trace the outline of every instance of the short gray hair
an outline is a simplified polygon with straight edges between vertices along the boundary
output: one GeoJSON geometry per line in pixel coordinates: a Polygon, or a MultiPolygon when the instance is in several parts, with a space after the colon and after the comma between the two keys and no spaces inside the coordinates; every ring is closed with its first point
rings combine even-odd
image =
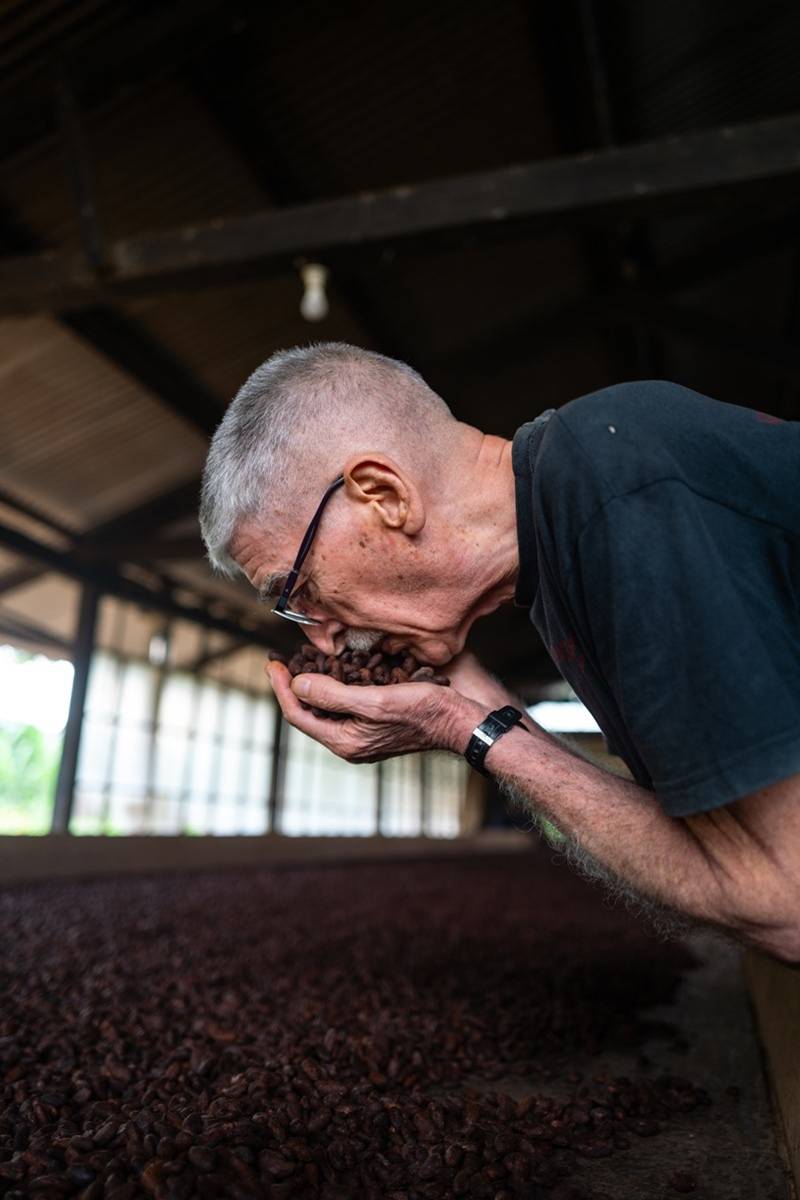
{"type": "Polygon", "coordinates": [[[241,572],[228,550],[241,520],[263,514],[271,496],[283,490],[290,495],[297,485],[299,468],[313,477],[316,468],[321,478],[339,451],[394,449],[411,441],[417,450],[432,451],[431,426],[453,418],[446,404],[413,368],[398,360],[345,343],[323,342],[276,352],[249,377],[237,393],[213,437],[204,470],[200,509],[200,526],[210,562],[215,569],[231,577],[241,572]],[[381,439],[372,445],[365,438],[381,439]]]}

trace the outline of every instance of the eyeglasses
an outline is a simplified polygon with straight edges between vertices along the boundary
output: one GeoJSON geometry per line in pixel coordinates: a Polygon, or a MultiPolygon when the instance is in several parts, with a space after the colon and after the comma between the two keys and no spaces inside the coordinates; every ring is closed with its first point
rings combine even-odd
{"type": "Polygon", "coordinates": [[[306,625],[320,625],[322,621],[288,609],[287,605],[300,571],[313,541],[325,507],[333,492],[345,482],[344,476],[338,476],[327,488],[305,533],[298,553],[281,594],[272,612],[295,623],[306,625]]]}

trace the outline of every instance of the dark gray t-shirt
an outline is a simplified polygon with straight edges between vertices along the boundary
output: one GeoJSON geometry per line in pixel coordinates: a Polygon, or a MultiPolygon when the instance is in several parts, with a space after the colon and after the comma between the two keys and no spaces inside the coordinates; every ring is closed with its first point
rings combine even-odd
{"type": "Polygon", "coordinates": [[[600,724],[610,750],[622,756],[638,783],[655,792],[667,814],[679,816],[710,810],[800,771],[800,422],[785,422],[761,412],[720,402],[664,380],[616,385],[576,399],[520,427],[513,441],[520,570],[515,603],[526,607],[556,666],[600,724]]]}

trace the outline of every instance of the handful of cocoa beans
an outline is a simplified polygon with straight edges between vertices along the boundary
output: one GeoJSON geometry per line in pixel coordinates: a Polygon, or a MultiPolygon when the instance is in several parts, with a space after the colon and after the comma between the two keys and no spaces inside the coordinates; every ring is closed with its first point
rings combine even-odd
{"type": "Polygon", "coordinates": [[[381,651],[369,652],[346,649],[339,655],[327,654],[307,642],[289,658],[277,652],[269,652],[269,660],[284,662],[292,676],[304,673],[318,673],[327,675],[348,685],[385,685],[408,682],[430,682],[443,686],[449,686],[450,680],[446,675],[439,673],[435,667],[421,662],[410,652],[389,655],[381,651]]]}
{"type": "MultiPolygon", "coordinates": [[[[364,686],[371,685],[385,685],[409,682],[429,682],[448,687],[451,682],[446,675],[438,673],[435,667],[422,663],[410,652],[390,655],[381,651],[369,652],[346,649],[339,655],[327,655],[307,642],[289,658],[277,652],[269,652],[269,660],[283,662],[292,676],[304,673],[318,673],[327,675],[348,685],[364,686]]],[[[352,714],[327,711],[311,706],[313,716],[338,720],[346,719],[352,714]]]]}

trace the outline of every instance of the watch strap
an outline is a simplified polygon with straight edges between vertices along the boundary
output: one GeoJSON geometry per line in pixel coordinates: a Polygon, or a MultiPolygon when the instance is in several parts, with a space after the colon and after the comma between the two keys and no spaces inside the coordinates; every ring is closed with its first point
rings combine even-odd
{"type": "Polygon", "coordinates": [[[467,762],[476,770],[485,775],[489,774],[483,764],[489,749],[499,738],[516,724],[521,724],[523,715],[515,706],[508,705],[490,712],[487,716],[473,731],[464,753],[467,762]]]}

